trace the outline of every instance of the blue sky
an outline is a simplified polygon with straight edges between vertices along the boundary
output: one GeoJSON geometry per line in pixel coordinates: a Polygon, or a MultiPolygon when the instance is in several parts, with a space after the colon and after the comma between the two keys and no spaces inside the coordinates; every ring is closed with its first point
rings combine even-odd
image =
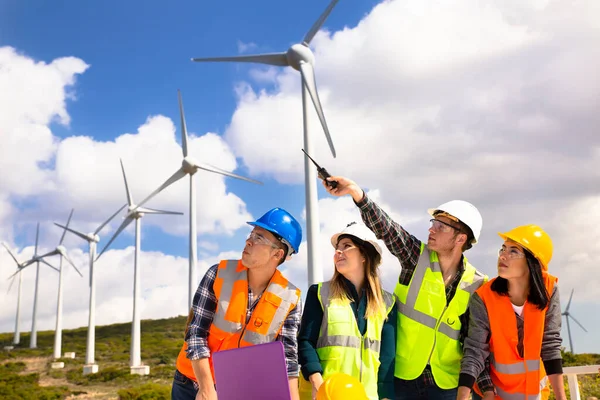
{"type": "MultiPolygon", "coordinates": [[[[105,141],[113,139],[117,133],[133,132],[146,116],[160,114],[171,118],[176,124],[178,142],[180,137],[176,90],[182,90],[188,129],[196,133],[208,132],[223,133],[236,106],[234,84],[245,77],[251,66],[236,64],[200,64],[189,61],[194,56],[233,55],[240,53],[240,44],[259,44],[253,51],[268,52],[285,51],[291,44],[299,42],[328,3],[321,1],[283,4],[272,0],[259,3],[235,2],[226,6],[217,3],[181,2],[167,6],[162,2],[109,2],[85,3],[70,1],[59,6],[45,2],[21,3],[4,3],[0,19],[0,44],[14,47],[26,55],[39,60],[49,60],[68,55],[75,55],[91,65],[84,79],[78,79],[74,89],[77,100],[69,103],[70,125],[52,124],[53,134],[59,137],[78,135],[92,136],[96,140],[105,141]],[[37,11],[31,12],[32,3],[37,11]]],[[[258,177],[267,184],[261,188],[233,180],[227,184],[245,199],[252,215],[257,216],[269,208],[283,204],[297,215],[303,210],[304,186],[296,185],[279,188],[267,177],[258,177]]],[[[338,5],[326,23],[326,28],[333,30],[355,25],[376,2],[345,1],[338,5]]],[[[172,254],[187,255],[187,247],[173,246],[180,239],[148,234],[143,248],[161,250],[166,243],[172,254]]],[[[133,193],[135,199],[140,200],[145,195],[133,193]]],[[[248,174],[242,167],[237,174],[248,174]]],[[[126,244],[118,239],[117,246],[126,244]]]]}
{"type": "MultiPolygon", "coordinates": [[[[135,201],[143,198],[179,167],[180,131],[176,89],[182,90],[188,130],[195,135],[193,154],[218,166],[265,182],[264,187],[198,172],[199,221],[201,225],[198,278],[217,259],[238,253],[248,229],[243,222],[279,205],[289,210],[304,223],[304,192],[298,71],[252,65],[192,63],[190,57],[283,51],[300,40],[327,5],[327,1],[279,2],[269,0],[260,2],[116,2],[3,2],[0,6],[0,78],[1,134],[0,169],[10,172],[0,183],[0,237],[24,259],[31,255],[36,222],[41,222],[41,246],[49,249],[57,244],[60,232],[51,222],[64,223],[71,208],[75,208],[73,228],[92,230],[126,201],[118,159],[123,158],[135,201]]],[[[481,241],[467,256],[477,267],[494,277],[499,232],[524,223],[537,223],[549,231],[555,242],[554,272],[559,276],[565,304],[572,287],[576,288],[572,312],[593,333],[600,326],[586,317],[599,307],[595,294],[600,232],[592,216],[599,206],[600,143],[592,128],[600,123],[594,106],[600,99],[599,58],[594,51],[600,33],[593,18],[599,6],[591,0],[572,6],[567,0],[510,2],[491,0],[473,7],[457,0],[426,3],[415,0],[385,2],[341,0],[313,42],[317,85],[339,157],[332,159],[315,115],[311,110],[317,160],[330,171],[354,178],[413,234],[425,240],[427,225],[426,209],[455,197],[476,203],[485,218],[481,241]]],[[[187,215],[180,217],[147,216],[143,221],[143,288],[146,305],[141,318],[156,318],[183,314],[187,271],[187,215]]],[[[116,241],[98,269],[98,323],[129,322],[133,234],[129,230],[116,241]]],[[[319,245],[325,278],[331,274],[329,236],[360,214],[348,199],[333,199],[319,188],[321,231],[319,245]]],[[[87,293],[87,287],[72,273],[66,280],[65,326],[84,326],[87,320],[87,304],[74,304],[87,293]]],[[[187,183],[181,182],[148,205],[187,213],[187,183]]],[[[302,287],[306,287],[306,243],[284,271],[302,287]]],[[[50,282],[44,291],[49,303],[40,316],[42,329],[53,328],[55,290],[50,282]]],[[[0,331],[12,330],[16,297],[14,289],[6,296],[8,307],[0,315],[0,331]]],[[[396,260],[388,253],[381,271],[386,288],[392,289],[399,270],[396,260]]],[[[87,247],[67,235],[66,244],[85,276],[87,247]]],[[[34,273],[24,274],[23,325],[28,326],[34,273]]],[[[600,351],[592,333],[586,335],[572,327],[578,351],[600,351]]],[[[13,268],[5,251],[0,253],[0,294],[13,268]]],[[[101,248],[117,226],[117,221],[101,233],[101,248]]],[[[48,282],[57,279],[48,272],[48,282]]]]}

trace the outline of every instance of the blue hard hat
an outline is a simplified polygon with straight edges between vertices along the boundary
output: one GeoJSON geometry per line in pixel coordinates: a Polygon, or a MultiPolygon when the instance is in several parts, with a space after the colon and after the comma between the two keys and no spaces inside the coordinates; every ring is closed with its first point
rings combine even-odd
{"type": "Polygon", "coordinates": [[[287,211],[281,208],[273,208],[267,212],[256,221],[254,222],[246,222],[252,226],[258,226],[272,233],[286,244],[292,251],[287,252],[290,254],[297,253],[302,239],[302,230],[301,226],[295,218],[287,211]]]}

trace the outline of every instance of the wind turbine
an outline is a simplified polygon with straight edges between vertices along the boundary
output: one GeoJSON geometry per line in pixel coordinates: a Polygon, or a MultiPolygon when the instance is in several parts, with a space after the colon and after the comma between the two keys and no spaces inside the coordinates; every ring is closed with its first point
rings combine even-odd
{"type": "MultiPolygon", "coordinates": [[[[65,259],[75,270],[82,278],[83,276],[68,256],[65,248],[62,244],[67,230],[63,230],[63,233],[59,242],[59,245],[53,250],[41,256],[37,256],[32,260],[36,261],[40,261],[45,258],[56,255],[60,255],[59,264],[59,283],[58,288],[57,311],[54,347],[54,359],[57,360],[61,358],[62,340],[62,320],[63,298],[63,291],[62,287],[63,281],[63,259],[65,259]]],[[[66,226],[68,228],[74,210],[72,209],[69,215],[66,226]]],[[[52,367],[64,367],[64,365],[60,366],[57,364],[52,367]]]]}
{"type": "Polygon", "coordinates": [[[571,353],[574,354],[574,350],[569,321],[569,317],[570,318],[576,323],[587,333],[587,331],[579,321],[578,321],[573,317],[569,311],[570,306],[572,299],[574,291],[574,289],[573,288],[568,302],[564,312],[563,311],[562,316],[565,316],[566,318],[568,334],[569,338],[570,348],[571,353]]]}
{"type": "Polygon", "coordinates": [[[92,233],[85,234],[63,225],[55,223],[55,225],[62,228],[66,231],[68,231],[87,241],[89,245],[89,259],[90,279],[89,284],[90,288],[89,309],[89,314],[87,340],[85,363],[83,369],[83,373],[85,374],[98,372],[98,365],[95,364],[95,291],[94,268],[94,263],[96,255],[97,244],[100,240],[98,233],[120,212],[124,209],[126,205],[124,205],[103,223],[92,233]]]}
{"type": "Polygon", "coordinates": [[[57,271],[59,270],[48,263],[44,260],[37,259],[37,253],[39,233],[39,222],[36,228],[36,238],[35,242],[34,255],[32,259],[23,263],[21,269],[26,267],[36,262],[36,277],[34,293],[34,299],[32,317],[32,325],[30,339],[30,348],[35,349],[37,346],[37,327],[36,323],[37,319],[37,304],[39,288],[39,263],[41,262],[47,265],[53,269],[57,271]]]}
{"type": "Polygon", "coordinates": [[[163,190],[187,175],[190,177],[189,223],[189,278],[188,301],[188,311],[191,307],[197,284],[196,279],[197,257],[197,225],[196,214],[197,210],[196,201],[196,194],[194,174],[200,170],[211,172],[258,184],[263,184],[261,182],[234,174],[205,163],[201,163],[197,161],[188,154],[188,138],[182,100],[180,91],[178,90],[179,109],[181,122],[182,142],[183,159],[181,167],[170,177],[152,193],[139,203],[138,207],[144,204],[163,190]]]}
{"type": "Polygon", "coordinates": [[[132,336],[131,340],[130,361],[130,372],[136,374],[145,375],[149,374],[149,366],[141,364],[140,320],[138,304],[139,303],[140,279],[138,265],[141,237],[141,218],[146,214],[158,214],[181,215],[183,213],[169,211],[157,210],[138,206],[134,203],[128,187],[125,170],[121,159],[121,165],[125,186],[128,205],[128,211],[122,223],[109,241],[102,250],[96,259],[96,262],[116,238],[134,219],[135,221],[135,241],[134,264],[133,306],[132,336]]]}
{"type": "MultiPolygon", "coordinates": [[[[325,21],[339,0],[332,0],[326,9],[306,34],[302,42],[291,46],[286,52],[254,55],[233,56],[227,57],[191,58],[196,62],[240,62],[257,63],[278,66],[288,66],[300,72],[302,84],[302,102],[303,114],[304,148],[309,154],[314,154],[314,149],[308,125],[308,96],[310,96],[322,126],[333,157],[337,155],[327,125],[318,94],[313,66],[315,57],[308,46],[325,21]]],[[[309,285],[323,280],[322,268],[318,262],[318,249],[317,245],[319,226],[317,188],[317,172],[308,159],[304,156],[305,182],[305,193],[307,224],[308,270],[308,277],[309,285]]]]}
{"type": "MultiPolygon", "coordinates": [[[[29,260],[20,264],[15,255],[5,243],[1,243],[6,249],[11,257],[15,262],[17,266],[17,271],[8,278],[11,280],[7,293],[10,292],[11,289],[17,274],[18,274],[18,284],[17,307],[16,313],[15,332],[13,342],[14,346],[20,344],[20,306],[21,300],[22,278],[22,270],[29,265],[29,260]]],[[[57,269],[43,260],[41,261],[57,271],[57,269]]],[[[36,232],[36,245],[35,252],[37,252],[37,241],[38,237],[36,232]]]]}

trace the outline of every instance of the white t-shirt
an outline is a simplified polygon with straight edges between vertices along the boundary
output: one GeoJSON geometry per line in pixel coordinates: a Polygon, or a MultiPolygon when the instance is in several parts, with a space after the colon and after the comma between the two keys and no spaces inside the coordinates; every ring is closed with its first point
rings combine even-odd
{"type": "Polygon", "coordinates": [[[513,310],[520,316],[522,316],[524,305],[522,306],[517,306],[511,303],[513,310]]]}

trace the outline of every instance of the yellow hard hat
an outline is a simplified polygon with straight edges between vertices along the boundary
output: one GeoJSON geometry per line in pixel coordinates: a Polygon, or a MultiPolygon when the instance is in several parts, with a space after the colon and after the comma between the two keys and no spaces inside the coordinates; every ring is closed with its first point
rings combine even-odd
{"type": "Polygon", "coordinates": [[[337,373],[326,378],[318,390],[316,398],[318,400],[368,400],[365,389],[359,380],[356,378],[347,374],[341,373],[337,373]]]}
{"type": "Polygon", "coordinates": [[[503,240],[511,240],[519,244],[531,252],[541,264],[543,270],[547,271],[549,263],[553,254],[553,246],[552,241],[548,234],[543,229],[536,225],[524,225],[515,228],[505,233],[498,233],[503,240]]]}

